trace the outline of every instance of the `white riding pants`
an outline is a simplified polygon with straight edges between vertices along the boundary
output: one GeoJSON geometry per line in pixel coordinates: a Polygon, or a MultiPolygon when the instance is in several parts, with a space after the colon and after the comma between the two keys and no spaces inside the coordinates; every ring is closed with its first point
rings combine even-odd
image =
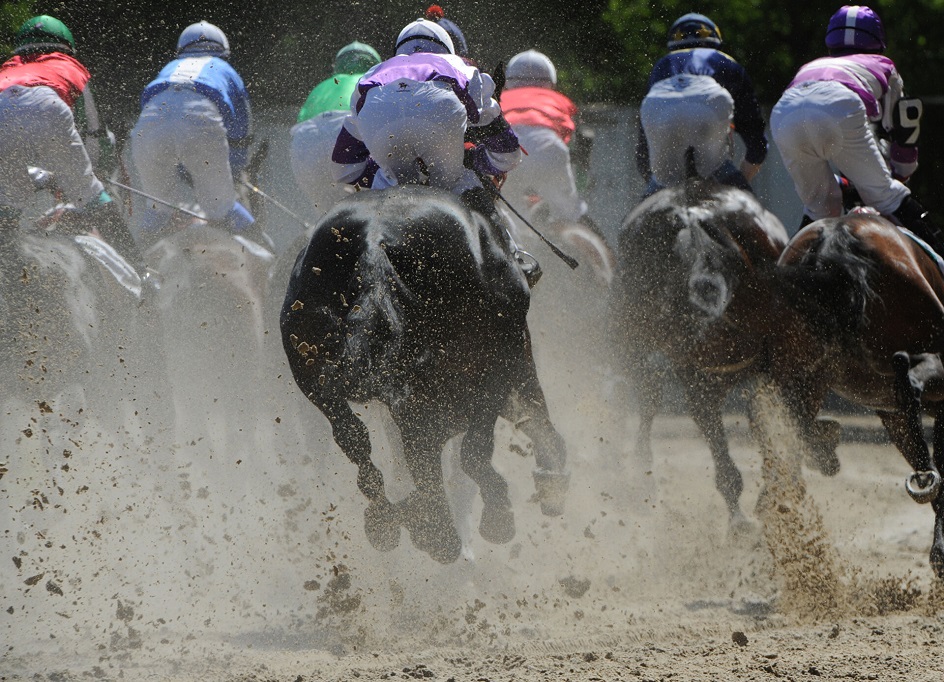
{"type": "Polygon", "coordinates": [[[295,125],[291,130],[290,161],[296,183],[301,191],[308,197],[318,216],[322,215],[348,194],[350,186],[335,180],[331,157],[338,136],[349,112],[345,110],[324,112],[310,119],[295,125]]]}
{"type": "Polygon", "coordinates": [[[667,186],[682,184],[686,178],[685,154],[689,147],[693,147],[696,172],[700,177],[708,177],[733,155],[732,123],[734,110],[733,99],[729,92],[710,76],[680,74],[655,83],[640,105],[640,120],[648,142],[651,168],[659,184],[667,186]]]}
{"type": "MultiPolygon", "coordinates": [[[[132,158],[137,171],[142,190],[166,201],[179,204],[195,200],[209,221],[222,221],[233,209],[237,200],[229,159],[229,145],[221,114],[212,101],[189,88],[172,86],[156,96],[145,106],[131,133],[132,158]],[[179,170],[179,165],[188,170],[193,182],[192,190],[179,170]]],[[[169,221],[173,213],[172,208],[150,202],[142,223],[146,230],[155,230],[169,221]]]]}
{"type": "Polygon", "coordinates": [[[12,86],[0,92],[0,204],[21,210],[28,204],[35,190],[27,170],[27,166],[36,166],[52,173],[56,185],[63,193],[67,201],[74,203],[79,210],[98,203],[104,187],[95,175],[86,148],[76,127],[72,110],[52,89],[44,86],[34,87],[12,86]]]}
{"type": "Polygon", "coordinates": [[[569,147],[554,130],[543,126],[518,125],[513,127],[524,151],[520,165],[508,174],[502,192],[520,212],[526,209],[528,196],[534,195],[542,199],[549,210],[549,217],[552,222],[576,222],[587,212],[587,205],[578,194],[571,163],[569,147]]]}
{"type": "Polygon", "coordinates": [[[372,187],[381,188],[394,184],[421,183],[428,177],[429,185],[459,193],[479,184],[473,173],[463,166],[464,136],[468,121],[468,113],[448,83],[434,81],[422,82],[402,79],[368,90],[362,109],[352,120],[358,134],[381,169],[372,187]]]}
{"type": "Polygon", "coordinates": [[[841,215],[843,209],[841,189],[835,175],[838,170],[856,187],[864,203],[887,215],[897,209],[910,191],[905,185],[893,178],[870,125],[864,104],[854,92],[839,83],[824,81],[802,83],[787,90],[772,110],[770,123],[772,136],[794,183],[806,215],[813,220],[841,215]]]}

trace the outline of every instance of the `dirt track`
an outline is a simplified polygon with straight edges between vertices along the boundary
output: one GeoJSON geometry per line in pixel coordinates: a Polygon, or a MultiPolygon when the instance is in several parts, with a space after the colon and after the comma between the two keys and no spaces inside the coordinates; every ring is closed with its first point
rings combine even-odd
{"type": "MultiPolygon", "coordinates": [[[[405,534],[398,549],[382,555],[367,545],[362,528],[363,501],[354,488],[354,469],[332,445],[325,423],[311,411],[320,433],[316,443],[299,449],[279,406],[268,416],[274,443],[207,460],[201,442],[179,443],[169,451],[122,449],[88,423],[69,435],[74,443],[66,464],[62,452],[23,436],[0,484],[3,497],[0,569],[0,679],[249,680],[260,682],[420,679],[468,681],[529,680],[944,680],[942,601],[933,589],[928,557],[933,519],[930,509],[911,502],[904,490],[905,462],[881,437],[877,418],[847,418],[841,472],[833,480],[805,471],[808,496],[779,500],[773,516],[758,520],[753,510],[763,479],[762,459],[742,417],[729,416],[733,455],[745,476],[743,507],[756,524],[754,531],[732,540],[706,446],[686,416],[663,416],[657,423],[652,467],[638,465],[628,454],[635,421],[620,422],[598,390],[605,380],[592,363],[581,364],[536,325],[535,342],[553,413],[571,448],[571,493],[564,518],[545,518],[529,499],[533,491],[527,443],[504,426],[499,429],[497,465],[509,480],[519,534],[508,546],[487,545],[471,530],[470,557],[445,567],[414,551],[405,534]]],[[[394,473],[389,446],[382,443],[377,453],[397,495],[408,488],[394,473]]],[[[381,419],[373,406],[364,411],[378,436],[381,419]]]]}

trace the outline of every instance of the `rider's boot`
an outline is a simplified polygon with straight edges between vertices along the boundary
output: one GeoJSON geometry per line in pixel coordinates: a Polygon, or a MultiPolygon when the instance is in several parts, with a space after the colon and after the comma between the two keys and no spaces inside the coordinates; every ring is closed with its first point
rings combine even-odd
{"type": "Polygon", "coordinates": [[[520,268],[531,289],[535,286],[543,273],[537,260],[530,254],[518,248],[504,224],[503,220],[496,208],[494,198],[490,192],[483,187],[475,187],[462,193],[460,198],[469,209],[482,215],[490,225],[496,235],[511,252],[513,258],[520,268]]]}
{"type": "Polygon", "coordinates": [[[892,214],[902,225],[928,244],[938,255],[944,257],[944,234],[929,218],[929,213],[913,196],[908,195],[901,204],[892,214]]]}
{"type": "Polygon", "coordinates": [[[815,221],[805,213],[802,216],[798,229],[799,231],[815,221]]]}
{"type": "Polygon", "coordinates": [[[271,238],[264,231],[261,225],[241,202],[236,201],[233,207],[221,221],[211,223],[222,229],[231,233],[235,236],[243,237],[274,251],[274,244],[271,238]]]}

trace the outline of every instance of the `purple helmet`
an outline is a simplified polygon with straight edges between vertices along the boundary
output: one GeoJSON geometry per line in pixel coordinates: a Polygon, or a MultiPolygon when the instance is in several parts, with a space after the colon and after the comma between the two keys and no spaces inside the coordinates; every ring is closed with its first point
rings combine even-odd
{"type": "Polygon", "coordinates": [[[826,47],[830,50],[838,50],[872,52],[883,52],[886,48],[886,40],[884,28],[880,17],[869,6],[845,5],[834,14],[829,21],[825,38],[826,47]]]}

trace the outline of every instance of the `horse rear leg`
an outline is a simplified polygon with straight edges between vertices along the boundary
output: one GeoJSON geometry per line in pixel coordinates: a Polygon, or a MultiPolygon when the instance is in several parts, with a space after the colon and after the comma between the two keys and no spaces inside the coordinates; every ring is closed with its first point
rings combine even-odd
{"type": "Polygon", "coordinates": [[[743,480],[740,472],[730,455],[727,436],[724,429],[722,414],[722,406],[728,392],[728,387],[725,383],[710,375],[694,373],[685,381],[691,415],[694,421],[706,439],[712,456],[715,468],[715,483],[717,490],[721,493],[729,512],[730,532],[736,533],[749,529],[751,525],[740,508],[739,499],[743,490],[743,480]]]}
{"type": "MultiPolygon", "coordinates": [[[[930,557],[931,566],[939,579],[944,579],[944,500],[939,493],[931,503],[935,514],[935,520],[930,557]]],[[[944,466],[944,412],[938,406],[934,422],[934,465],[936,470],[941,471],[944,466]]]]}
{"type": "Polygon", "coordinates": [[[431,416],[432,410],[418,409],[405,417],[402,412],[393,416],[400,428],[403,445],[403,456],[412,477],[415,489],[405,501],[400,504],[403,511],[403,521],[414,545],[440,563],[447,564],[455,562],[461,554],[462,542],[455,525],[444,487],[442,460],[446,429],[441,420],[431,416]]]}
{"type": "Polygon", "coordinates": [[[478,485],[483,501],[483,510],[479,526],[480,535],[487,541],[494,544],[505,544],[515,537],[515,523],[506,481],[495,469],[492,463],[494,448],[494,430],[498,415],[498,410],[482,410],[474,414],[462,442],[460,461],[463,471],[478,485]]]}
{"type": "MultiPolygon", "coordinates": [[[[523,361],[522,376],[515,391],[511,393],[502,411],[502,416],[510,421],[533,442],[536,466],[533,472],[536,495],[544,515],[557,516],[562,514],[567,490],[569,486],[570,474],[566,470],[567,451],[565,442],[551,420],[545,394],[540,384],[532,354],[528,353],[523,361]]],[[[489,460],[492,455],[493,445],[487,449],[489,460]]]]}
{"type": "Polygon", "coordinates": [[[311,400],[315,403],[330,422],[334,440],[348,459],[358,467],[357,483],[359,490],[369,499],[369,504],[365,511],[365,532],[371,545],[380,551],[389,551],[398,546],[400,537],[400,521],[395,509],[386,496],[383,475],[372,461],[370,440],[368,428],[354,413],[346,401],[337,399],[331,400],[320,400],[312,395],[311,400]]]}

